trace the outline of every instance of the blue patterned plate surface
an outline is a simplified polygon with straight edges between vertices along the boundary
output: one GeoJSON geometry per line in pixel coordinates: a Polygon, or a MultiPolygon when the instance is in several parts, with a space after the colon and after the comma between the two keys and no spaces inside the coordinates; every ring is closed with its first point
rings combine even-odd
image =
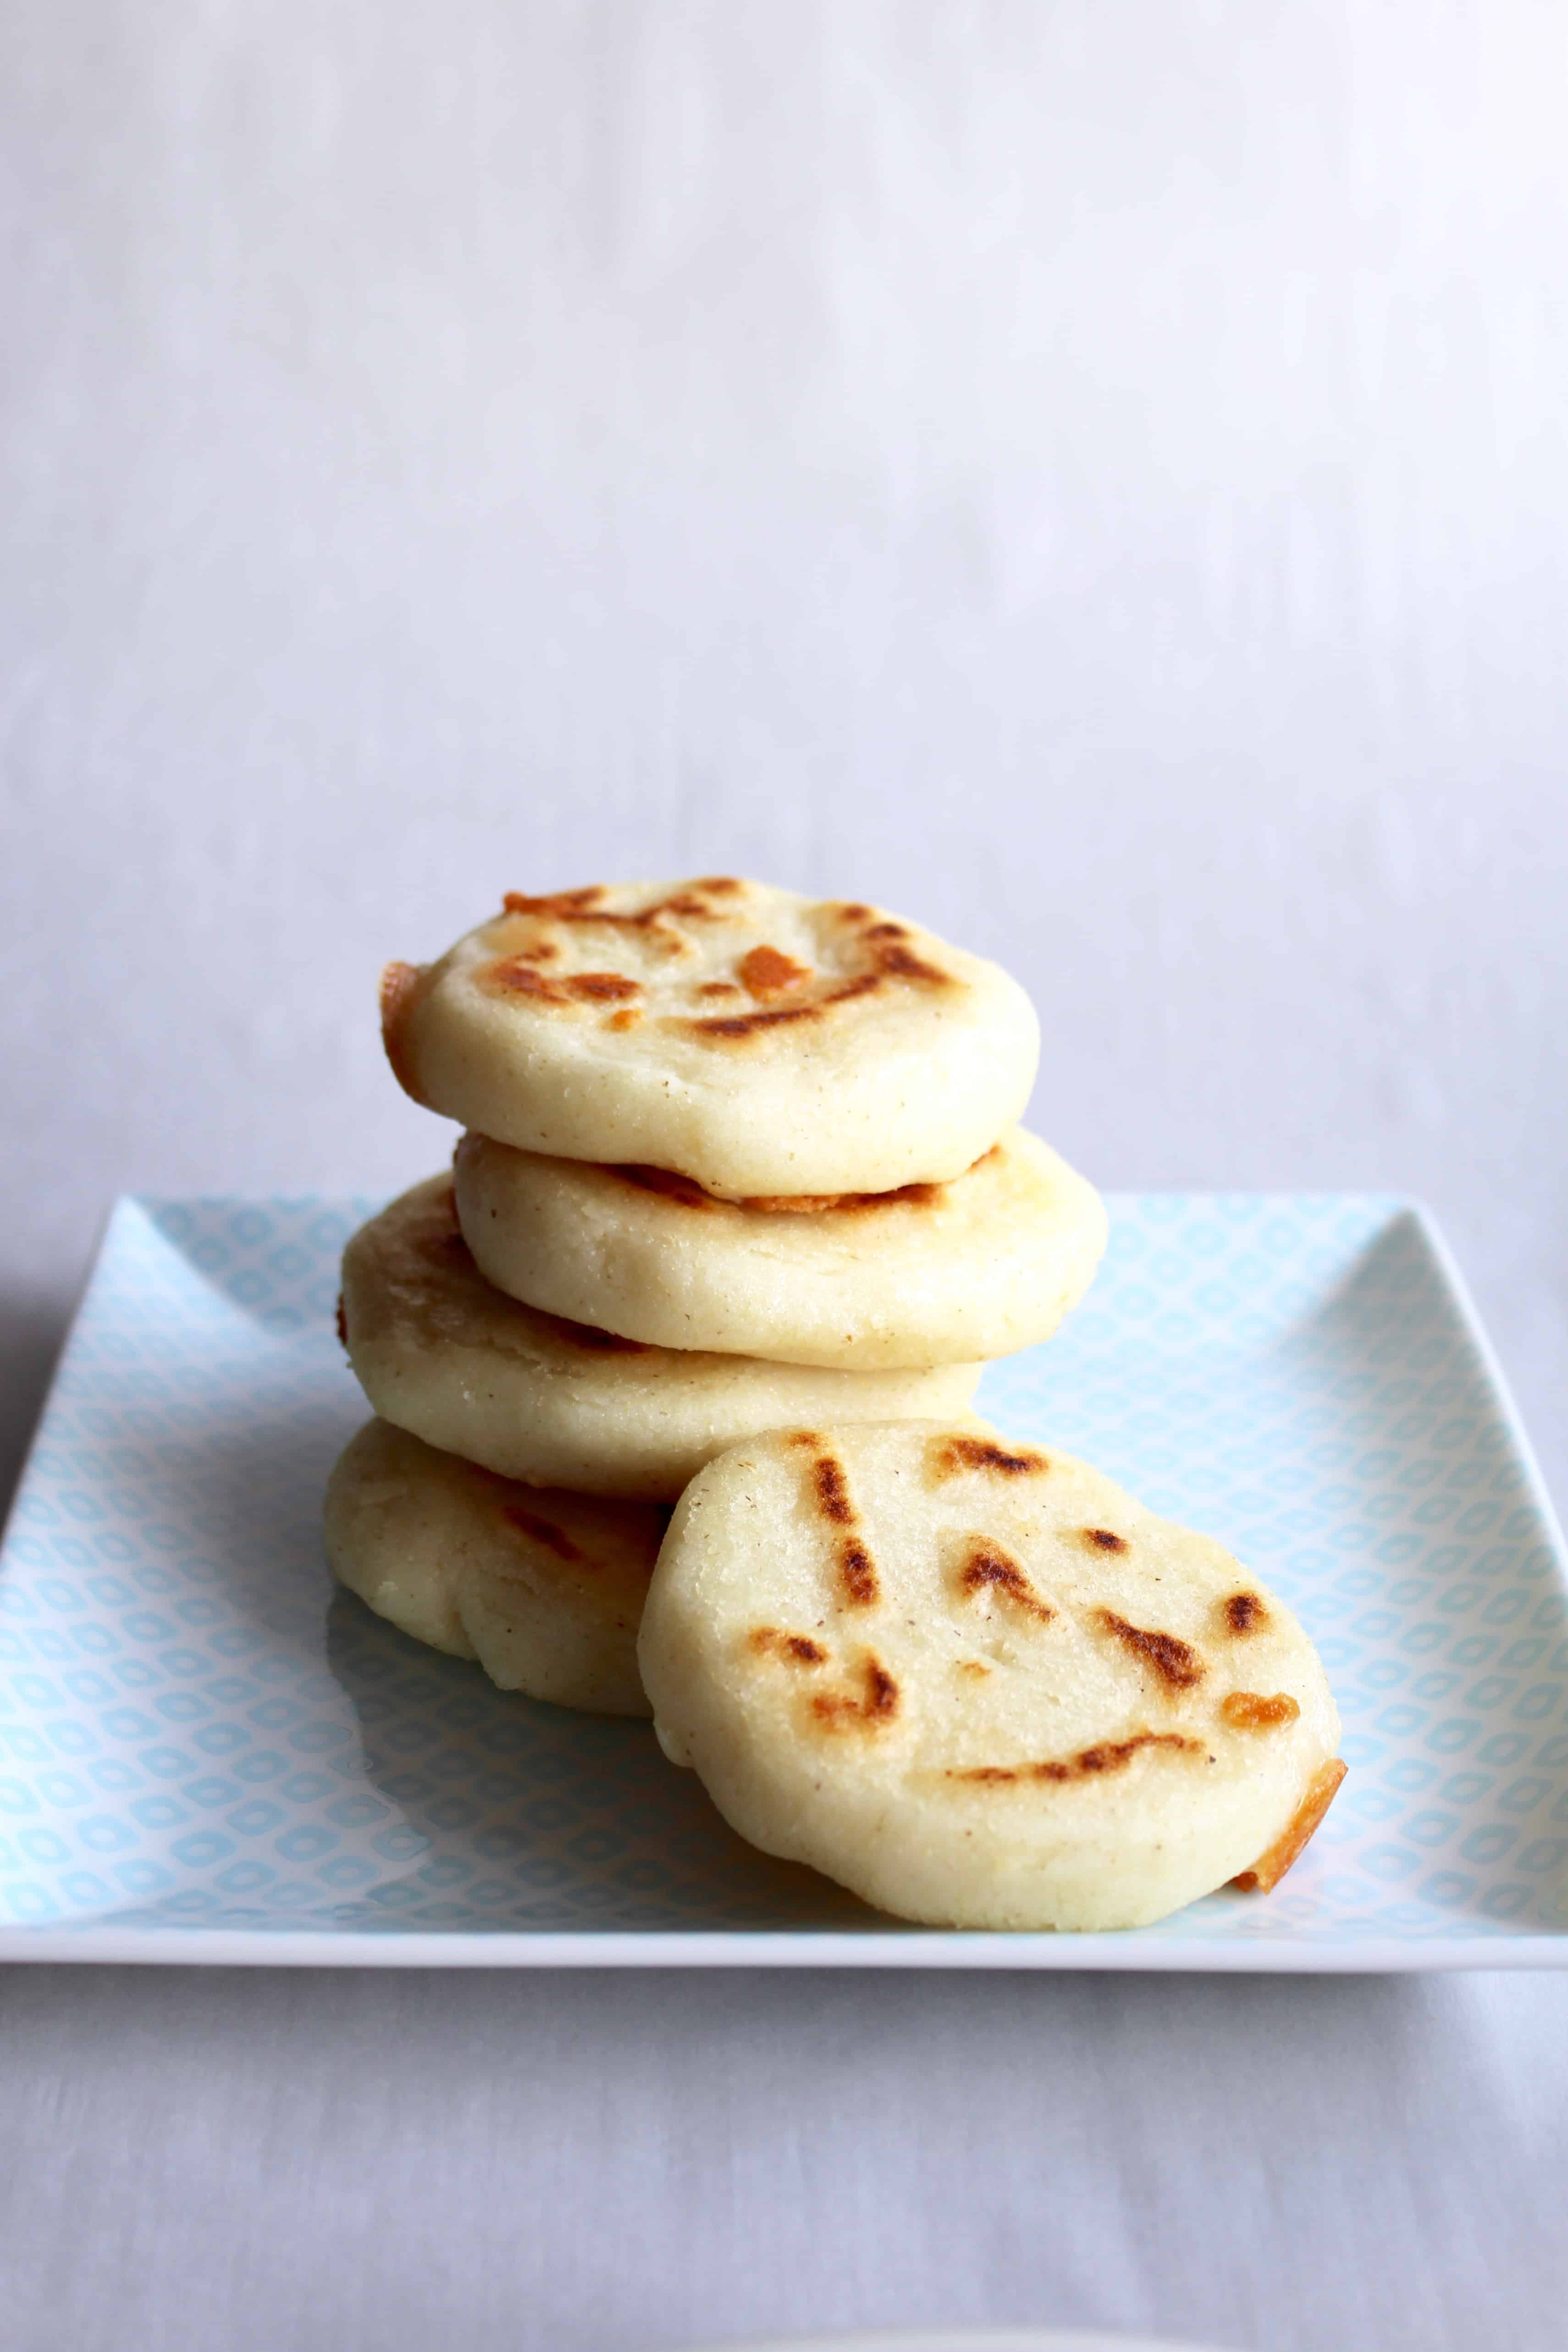
{"type": "Polygon", "coordinates": [[[332,1336],[337,1253],[369,1202],[121,1202],[60,1369],[0,1559],[0,1955],[132,1958],[635,1964],[705,1961],[1315,1969],[1561,1963],[1568,1957],[1568,1608],[1562,1542],[1483,1339],[1429,1223],[1400,1202],[1363,1196],[1149,1196],[1115,1201],[1111,1247],[1096,1289],[1057,1340],[991,1369],[980,1402],[1005,1430],[1085,1454],[1163,1511],[1215,1532],[1293,1602],[1319,1643],[1343,1712],[1350,1779],[1307,1856],[1271,1897],[1219,1893],[1154,1928],[1095,1937],[931,1933],[885,1919],[811,1873],[757,1854],[724,1828],[694,1778],[666,1764],[646,1726],[584,1717],[496,1692],[475,1668],[426,1652],[330,1586],[317,1527],[330,1463],[365,1411],[332,1336]]]}

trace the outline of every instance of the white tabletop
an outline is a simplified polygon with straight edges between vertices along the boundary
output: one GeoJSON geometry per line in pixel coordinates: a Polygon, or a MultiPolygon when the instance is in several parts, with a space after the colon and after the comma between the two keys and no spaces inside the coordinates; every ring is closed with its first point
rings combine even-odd
{"type": "MultiPolygon", "coordinates": [[[[1371,1186],[1428,1198],[1468,1270],[1560,1500],[1568,1490],[1563,1176],[1568,1096],[1568,454],[1564,446],[1563,26],[1538,7],[1068,5],[588,6],[585,0],[238,0],[225,8],[21,0],[1,32],[8,174],[0,409],[9,557],[0,586],[0,1476],[15,1460],[103,1206],[115,1189],[391,1188],[437,1164],[450,1138],[395,1094],[374,1034],[377,967],[433,953],[514,886],[734,869],[903,908],[1018,971],[1045,1020],[1033,1124],[1106,1186],[1371,1186]]],[[[1078,2321],[1270,2352],[1546,2352],[1568,2300],[1568,1990],[1555,1978],[1387,1982],[792,1977],[364,1977],[9,1969],[0,1979],[4,2340],[79,2352],[409,2352],[426,2344],[608,2352],[856,2323],[1078,2321]]]]}
{"type": "Polygon", "coordinates": [[[1079,2323],[1261,2352],[1556,2352],[1567,2282],[1568,2049],[1560,1982],[1543,1978],[1314,1981],[772,1975],[356,1975],[9,1970],[1,1985],[0,2107],[6,2118],[7,2343],[109,2352],[321,2352],[450,2344],[468,2352],[617,2352],[851,2325],[1079,2323]]]}

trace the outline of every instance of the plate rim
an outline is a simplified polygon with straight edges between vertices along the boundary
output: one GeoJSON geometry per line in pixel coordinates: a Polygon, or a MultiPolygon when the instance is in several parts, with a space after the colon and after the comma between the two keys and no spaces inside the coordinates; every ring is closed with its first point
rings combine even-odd
{"type": "MultiPolygon", "coordinates": [[[[79,1924],[0,1922],[0,1961],[264,1967],[431,1968],[942,1968],[1037,1973],[1342,1976],[1568,1968],[1568,1930],[1541,1929],[1523,1935],[1308,1942],[1264,1933],[1232,1944],[1161,1943],[1156,1930],[1076,1934],[900,1927],[867,1929],[404,1930],[374,1927],[144,1927],[85,1918],[79,1924]]],[[[1108,1204],[1165,1200],[1354,1201],[1384,1211],[1380,1234],[1407,1215],[1416,1222],[1449,1310],[1475,1351],[1490,1396],[1547,1537],[1559,1581],[1568,1595],[1568,1543],[1505,1372],[1435,1213],[1417,1196],[1367,1188],[1142,1188],[1107,1191],[1108,1204]]],[[[298,1192],[116,1194],[104,1211],[89,1268],[33,1429],[0,1538],[0,1560],[76,1335],[123,1208],[152,1214],[175,1207],[335,1206],[378,1195],[311,1190],[298,1192]]],[[[799,2338],[704,2348],[701,2352],[795,2352],[799,2338]]],[[[1165,2352],[1153,2339],[1100,2338],[1133,2352],[1165,2352]]],[[[893,2352],[920,2339],[896,2335],[879,2339],[893,2352]]]]}

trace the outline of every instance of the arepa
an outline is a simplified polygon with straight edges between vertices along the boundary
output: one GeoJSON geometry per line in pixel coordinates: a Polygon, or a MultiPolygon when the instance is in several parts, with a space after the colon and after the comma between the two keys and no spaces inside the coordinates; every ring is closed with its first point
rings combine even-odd
{"type": "Polygon", "coordinates": [[[375,1419],[352,1440],[331,1474],[325,1502],[325,1547],[335,1576],[379,1614],[426,1644],[479,1664],[499,1687],[588,1711],[624,1716],[648,1714],[636,1662],[636,1633],[668,1512],[657,1506],[599,1498],[514,1484],[427,1445],[408,1433],[375,1419]]]}
{"type": "Polygon", "coordinates": [[[512,1479],[587,1494],[671,1502],[703,1463],[752,1432],[812,1416],[854,1422],[963,1412],[979,1378],[977,1363],[865,1373],[759,1361],[752,1358],[655,1348],[533,1309],[497,1291],[479,1272],[458,1228],[450,1178],[437,1177],[411,1189],[352,1237],[342,1261],[342,1335],[352,1366],[374,1412],[427,1442],[512,1479]]]}
{"type": "Polygon", "coordinates": [[[496,1286],[535,1307],[649,1343],[860,1370],[995,1358],[1046,1339],[1088,1287],[1106,1244],[1106,1213],[1095,1190],[1037,1139],[1015,1128],[962,1175],[944,1184],[910,1184],[895,1192],[725,1202],[668,1171],[544,1158],[469,1133],[458,1147],[454,1189],[461,1230],[482,1272],[496,1286]]]}
{"type": "Polygon", "coordinates": [[[1339,1718],[1315,1650],[1290,1612],[1217,1542],[1158,1517],[1095,1470],[1061,1454],[938,1424],[780,1430],[733,1447],[696,1478],[677,1508],[648,1595],[637,1653],[659,1739],[674,1761],[693,1767],[731,1825],[763,1850],[813,1865],[887,1911],[931,1925],[1020,1930],[1127,1928],[1155,1920],[1244,1873],[1270,1885],[1310,1836],[1339,1782],[1339,1718]]]}
{"type": "Polygon", "coordinates": [[[501,912],[465,937],[431,968],[391,964],[382,980],[383,1034],[394,1072],[415,1099],[495,1139],[552,1157],[666,1167],[725,1197],[883,1191],[959,1177],[1022,1113],[1039,1050],[1037,1017],[1024,991],[998,967],[864,903],[814,900],[783,889],[723,877],[682,883],[598,886],[545,895],[507,894],[501,912]]]}

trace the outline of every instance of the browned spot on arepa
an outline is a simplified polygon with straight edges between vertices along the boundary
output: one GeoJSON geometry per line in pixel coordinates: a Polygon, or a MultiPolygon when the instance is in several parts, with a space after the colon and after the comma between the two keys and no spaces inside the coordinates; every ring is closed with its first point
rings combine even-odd
{"type": "Polygon", "coordinates": [[[975,1786],[1039,1782],[1058,1784],[1099,1777],[1125,1769],[1136,1754],[1150,1748],[1204,1756],[1206,1752],[1201,1741],[1180,1735],[1142,1731],[1121,1742],[1097,1744],[1065,1759],[1026,1761],[1007,1766],[985,1766],[948,1769],[945,1779],[975,1786]]]}
{"type": "Polygon", "coordinates": [[[1271,1728],[1298,1719],[1301,1710],[1294,1696],[1282,1693],[1268,1696],[1237,1690],[1229,1693],[1222,1702],[1219,1712],[1224,1721],[1233,1728],[1253,1730],[1271,1728]]]}
{"type": "Polygon", "coordinates": [[[520,996],[536,1003],[564,1006],[575,1003],[598,1004],[623,1004],[642,995],[641,983],[626,975],[605,970],[553,977],[536,969],[538,957],[531,952],[500,956],[478,971],[476,981],[489,992],[520,996]]]}
{"type": "Polygon", "coordinates": [[[858,1537],[846,1538],[839,1549],[838,1565],[847,1601],[855,1607],[873,1606],[879,1598],[879,1582],[874,1561],[865,1543],[858,1537]]]}
{"type": "Polygon", "coordinates": [[[1250,1869],[1238,1874],[1232,1883],[1242,1891],[1269,1892],[1297,1861],[1320,1825],[1348,1770],[1342,1761],[1336,1758],[1324,1764],[1315,1775],[1286,1830],[1250,1869]]]}
{"type": "Polygon", "coordinates": [[[620,912],[604,906],[606,886],[599,885],[540,896],[507,891],[502,901],[505,915],[542,918],[568,924],[605,925],[636,929],[655,929],[671,914],[689,920],[716,919],[716,910],[707,904],[705,894],[722,897],[742,892],[745,886],[726,877],[689,885],[636,912],[620,912]]]}
{"type": "MultiPolygon", "coordinates": [[[[880,1585],[876,1566],[866,1542],[857,1532],[860,1517],[852,1499],[843,1465],[830,1451],[817,1451],[810,1467],[810,1490],[815,1508],[832,1528],[843,1531],[834,1548],[842,1601],[850,1608],[872,1607],[880,1600],[880,1585]]],[[[793,1441],[802,1443],[803,1433],[793,1441]]]]}
{"type": "Polygon", "coordinates": [[[879,951],[878,967],[879,972],[891,977],[933,985],[947,986],[952,984],[952,975],[900,946],[886,945],[879,951]]]}
{"type": "Polygon", "coordinates": [[[856,1523],[858,1516],[850,1498],[844,1467],[832,1454],[823,1453],[813,1465],[813,1484],[818,1507],[822,1515],[835,1524],[842,1526],[856,1523]]]}
{"type": "Polygon", "coordinates": [[[790,1664],[813,1666],[826,1663],[829,1653],[808,1636],[788,1633],[771,1626],[761,1626],[753,1629],[748,1638],[748,1646],[759,1655],[775,1655],[790,1664]]]}
{"type": "Polygon", "coordinates": [[[515,954],[496,959],[475,973],[477,984],[492,993],[520,996],[542,1003],[563,1006],[572,1001],[559,982],[537,970],[533,957],[515,954]]]}
{"type": "MultiPolygon", "coordinates": [[[[690,1019],[679,1023],[689,1033],[708,1040],[743,1040],[779,1025],[821,1019],[835,1007],[876,992],[889,985],[907,984],[946,988],[954,984],[953,976],[918,956],[901,942],[910,935],[897,926],[898,938],[867,936],[868,968],[804,1001],[759,1012],[690,1019]]],[[[777,951],[761,948],[752,954],[773,957],[777,951]]],[[[810,975],[799,966],[802,985],[810,975]]],[[[855,909],[857,915],[865,916],[871,910],[855,909]]],[[[750,956],[741,968],[744,978],[750,956]]]]}
{"type": "Polygon", "coordinates": [[[862,1663],[858,1690],[817,1693],[809,1702],[810,1715],[822,1727],[834,1732],[877,1729],[892,1720],[899,1711],[900,1691],[895,1679],[874,1655],[868,1652],[862,1663]]]}
{"type": "Polygon", "coordinates": [[[561,983],[569,996],[575,1000],[591,1003],[626,1003],[642,993],[640,983],[627,976],[609,971],[595,971],[572,974],[561,983]]]}
{"type": "Polygon", "coordinates": [[[679,1021],[677,1024],[703,1038],[742,1039],[775,1027],[820,1019],[830,1006],[875,992],[881,984],[877,974],[865,974],[804,1003],[757,1012],[679,1021]]]}
{"type": "Polygon", "coordinates": [[[1268,1623],[1268,1613],[1260,1597],[1255,1593],[1243,1591],[1229,1596],[1222,1605],[1226,1627],[1230,1633],[1237,1637],[1244,1637],[1260,1630],[1268,1623]]]}
{"type": "Polygon", "coordinates": [[[1197,1651],[1180,1638],[1164,1632],[1135,1626],[1111,1610],[1101,1609],[1096,1612],[1099,1623],[1143,1664],[1148,1664],[1169,1687],[1179,1690],[1195,1686],[1203,1678],[1206,1668],[1197,1651]]]}
{"type": "Polygon", "coordinates": [[[994,1539],[984,1538],[972,1544],[958,1571],[959,1589],[972,1599],[994,1594],[1042,1623],[1049,1623],[1057,1612],[1041,1599],[1020,1563],[994,1539]]]}
{"type": "Polygon", "coordinates": [[[741,982],[754,999],[765,1003],[793,992],[813,978],[811,968],[771,946],[763,943],[751,950],[742,960],[737,968],[741,982]]]}
{"type": "Polygon", "coordinates": [[[965,1473],[991,1474],[1008,1478],[1046,1475],[1050,1469],[1049,1458],[1034,1448],[1008,1448],[993,1440],[961,1433],[955,1433],[929,1440],[926,1451],[927,1473],[937,1482],[965,1473]]]}
{"type": "Polygon", "coordinates": [[[421,992],[425,975],[421,968],[395,960],[385,966],[380,977],[378,995],[384,1049],[397,1082],[413,1100],[424,1102],[414,1077],[407,1043],[407,1023],[421,992]]]}

